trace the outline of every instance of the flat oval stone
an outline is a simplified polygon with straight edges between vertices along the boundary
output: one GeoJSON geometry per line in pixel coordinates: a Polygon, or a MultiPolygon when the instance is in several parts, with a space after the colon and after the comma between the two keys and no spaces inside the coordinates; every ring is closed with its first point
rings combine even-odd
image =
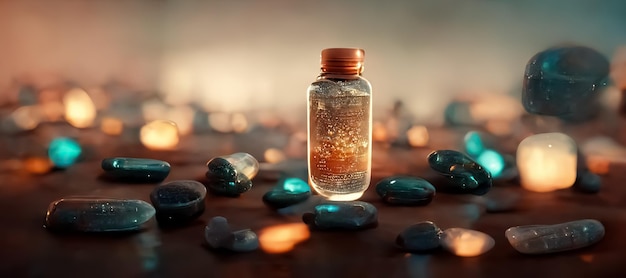
{"type": "Polygon", "coordinates": [[[600,191],[602,183],[601,177],[598,175],[589,171],[578,171],[577,177],[573,187],[576,190],[585,193],[591,193],[589,194],[597,193],[600,191]]]}
{"type": "Polygon", "coordinates": [[[445,249],[458,256],[465,257],[471,257],[478,256],[487,252],[493,248],[495,244],[495,240],[489,235],[479,231],[460,228],[452,228],[444,230],[441,234],[440,239],[441,246],[445,249]]]}
{"type": "Polygon", "coordinates": [[[246,252],[253,251],[259,248],[259,244],[258,235],[249,229],[245,229],[232,232],[226,218],[218,216],[211,219],[205,228],[205,240],[209,246],[215,249],[224,249],[236,252],[246,252]]]}
{"type": "Polygon", "coordinates": [[[437,150],[429,154],[428,161],[431,168],[448,179],[448,184],[444,189],[453,193],[458,193],[480,195],[486,194],[490,189],[492,185],[492,178],[490,173],[469,157],[457,151],[451,150],[437,150]]]}
{"type": "Polygon", "coordinates": [[[421,178],[406,176],[392,176],[379,181],[376,185],[376,191],[381,198],[387,203],[397,205],[426,205],[430,203],[435,195],[436,191],[435,187],[427,181],[421,178]]]}
{"type": "Polygon", "coordinates": [[[258,173],[259,165],[254,157],[246,153],[236,153],[231,155],[212,158],[207,164],[208,170],[205,175],[208,179],[208,186],[211,192],[221,195],[232,196],[237,196],[253,188],[251,179],[258,173]]]}
{"type": "Polygon", "coordinates": [[[156,210],[156,218],[160,225],[166,225],[164,226],[186,224],[200,216],[205,211],[205,205],[204,201],[206,194],[206,188],[202,183],[191,180],[176,180],[155,187],[150,196],[151,201],[156,210]]]}
{"type": "Polygon", "coordinates": [[[423,252],[438,248],[440,245],[440,239],[441,229],[432,222],[428,221],[423,221],[408,227],[397,236],[396,240],[396,244],[408,252],[423,252]]]}
{"type": "Polygon", "coordinates": [[[542,254],[566,251],[582,248],[595,244],[603,238],[605,233],[605,229],[601,222],[593,219],[585,219],[576,221],[569,222],[551,225],[532,225],[512,227],[506,230],[505,235],[511,245],[518,251],[525,254],[542,254]]]}
{"type": "Polygon", "coordinates": [[[283,208],[306,201],[311,195],[311,191],[308,183],[301,179],[292,177],[284,177],[279,180],[278,185],[263,195],[263,202],[267,205],[273,208],[283,208]]]}
{"type": "Polygon", "coordinates": [[[159,160],[140,158],[118,157],[112,157],[110,158],[106,158],[102,160],[101,166],[108,178],[121,181],[136,182],[159,182],[164,180],[169,175],[171,166],[168,162],[159,160]]]}
{"type": "Polygon", "coordinates": [[[368,203],[360,201],[343,201],[339,202],[325,202],[314,207],[314,213],[305,213],[302,220],[312,228],[317,229],[342,229],[353,230],[364,229],[374,227],[377,225],[377,211],[376,207],[368,203]]]}
{"type": "Polygon", "coordinates": [[[149,203],[139,200],[133,200],[113,199],[93,197],[77,197],[75,198],[66,198],[55,201],[50,204],[45,220],[45,227],[50,230],[59,231],[100,232],[119,232],[139,230],[143,224],[153,217],[156,211],[149,203]]]}
{"type": "Polygon", "coordinates": [[[584,120],[594,115],[600,106],[599,102],[600,94],[607,85],[610,68],[610,63],[605,56],[593,49],[581,46],[566,46],[564,47],[554,47],[538,53],[530,59],[526,66],[522,92],[522,104],[528,113],[556,116],[570,120],[584,120]]]}

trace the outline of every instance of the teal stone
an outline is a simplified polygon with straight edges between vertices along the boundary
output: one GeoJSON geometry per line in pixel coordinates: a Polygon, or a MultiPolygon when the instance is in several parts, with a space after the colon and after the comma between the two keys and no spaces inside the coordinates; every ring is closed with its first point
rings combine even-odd
{"type": "Polygon", "coordinates": [[[90,197],[77,197],[75,198],[66,198],[55,201],[51,203],[48,209],[45,220],[45,227],[50,230],[54,231],[71,232],[122,232],[140,230],[141,226],[153,217],[155,213],[155,209],[149,203],[139,200],[110,199],[106,198],[90,197]]]}
{"type": "Polygon", "coordinates": [[[311,195],[311,190],[307,182],[301,179],[293,177],[284,177],[279,180],[278,185],[263,195],[263,202],[270,207],[280,209],[306,201],[311,195]]]}
{"type": "Polygon", "coordinates": [[[486,148],[483,136],[481,133],[474,131],[469,131],[464,137],[464,145],[466,153],[471,157],[475,158],[485,151],[486,148]]]}
{"type": "Polygon", "coordinates": [[[499,178],[505,170],[506,164],[504,156],[495,149],[494,138],[483,133],[475,131],[469,131],[464,137],[464,148],[469,157],[473,159],[491,173],[492,178],[499,178]]]}
{"type": "Polygon", "coordinates": [[[397,236],[396,240],[396,244],[404,250],[410,252],[423,252],[432,250],[440,247],[440,235],[442,232],[440,228],[430,221],[423,221],[408,227],[397,236]]]}
{"type": "Polygon", "coordinates": [[[428,161],[431,168],[448,179],[447,183],[442,189],[451,193],[483,195],[489,191],[492,185],[492,178],[490,173],[482,166],[464,154],[453,150],[438,150],[428,154],[428,161]]]}
{"type": "Polygon", "coordinates": [[[212,248],[218,250],[222,249],[237,252],[249,252],[258,249],[260,245],[258,237],[254,232],[249,229],[245,229],[236,231],[232,231],[227,219],[221,216],[217,216],[212,218],[206,226],[204,235],[205,237],[205,242],[212,248]]]}
{"type": "Polygon", "coordinates": [[[239,196],[241,194],[248,191],[252,188],[252,181],[243,173],[238,172],[234,165],[233,165],[227,160],[221,157],[217,157],[210,160],[207,164],[208,170],[206,174],[208,181],[207,185],[210,191],[215,194],[233,197],[239,196]]]}
{"type": "Polygon", "coordinates": [[[600,176],[594,173],[587,171],[579,171],[575,182],[572,187],[579,192],[592,194],[597,193],[601,190],[602,180],[600,176]]]}
{"type": "Polygon", "coordinates": [[[64,137],[60,137],[52,140],[49,145],[48,152],[49,159],[51,160],[55,167],[62,168],[67,168],[74,164],[78,159],[82,152],[82,149],[78,142],[70,138],[64,137]]]}
{"type": "Polygon", "coordinates": [[[368,203],[360,201],[343,201],[339,202],[325,202],[314,207],[314,212],[305,213],[302,220],[313,229],[328,230],[357,230],[375,227],[377,224],[377,211],[376,207],[368,203]]]}
{"type": "Polygon", "coordinates": [[[426,205],[430,203],[435,195],[436,191],[435,187],[426,180],[419,178],[407,176],[392,176],[379,181],[376,185],[376,191],[381,198],[387,203],[395,205],[416,205],[414,206],[426,205]]]}
{"type": "Polygon", "coordinates": [[[191,180],[175,180],[155,187],[150,196],[151,201],[156,210],[156,218],[160,226],[175,226],[187,224],[200,216],[205,211],[205,204],[206,188],[202,183],[191,180]]]}
{"type": "Polygon", "coordinates": [[[600,96],[603,90],[607,85],[609,80],[610,62],[604,55],[593,49],[581,46],[565,46],[551,48],[538,53],[530,59],[526,66],[523,83],[522,94],[522,104],[528,113],[555,116],[564,119],[578,121],[587,119],[595,115],[600,107],[600,96]]]}
{"type": "Polygon", "coordinates": [[[110,158],[102,159],[101,167],[105,172],[105,177],[115,180],[133,182],[159,182],[164,180],[170,173],[170,164],[164,161],[152,159],[120,157],[114,157],[110,158]]]}
{"type": "Polygon", "coordinates": [[[499,152],[489,149],[485,149],[481,154],[476,157],[476,162],[483,166],[486,170],[490,172],[490,173],[493,178],[497,178],[501,176],[505,167],[505,160],[503,156],[499,152]]]}

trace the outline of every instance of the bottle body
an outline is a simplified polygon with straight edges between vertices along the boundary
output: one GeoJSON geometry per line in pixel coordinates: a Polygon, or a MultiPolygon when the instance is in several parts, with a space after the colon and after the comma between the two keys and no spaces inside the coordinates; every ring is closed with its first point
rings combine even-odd
{"type": "Polygon", "coordinates": [[[359,75],[334,76],[322,75],[308,87],[308,157],[309,183],[319,194],[331,200],[343,201],[354,200],[360,198],[369,185],[371,177],[372,97],[370,83],[364,78],[359,75]]]}

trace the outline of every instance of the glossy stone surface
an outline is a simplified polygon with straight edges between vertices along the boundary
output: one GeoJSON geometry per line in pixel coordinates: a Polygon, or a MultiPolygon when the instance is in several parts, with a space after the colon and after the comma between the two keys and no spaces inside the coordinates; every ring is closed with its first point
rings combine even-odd
{"type": "Polygon", "coordinates": [[[406,176],[392,176],[379,181],[376,185],[376,191],[381,198],[387,203],[397,205],[426,205],[430,203],[435,195],[436,191],[435,187],[427,181],[421,178],[406,176]]]}
{"type": "Polygon", "coordinates": [[[495,240],[489,235],[479,231],[461,228],[451,228],[443,231],[440,236],[441,239],[440,243],[443,248],[458,256],[465,257],[471,257],[478,256],[487,252],[493,248],[495,244],[495,240]]]}
{"type": "Polygon", "coordinates": [[[185,224],[195,219],[203,213],[205,209],[205,205],[204,201],[206,194],[206,188],[202,183],[191,180],[176,180],[155,187],[150,196],[151,201],[156,210],[156,218],[160,225],[174,225],[185,224]]]}
{"type": "Polygon", "coordinates": [[[150,204],[140,200],[133,200],[113,199],[90,197],[78,197],[74,198],[67,198],[58,200],[51,203],[48,209],[45,220],[45,227],[50,230],[59,231],[90,232],[119,232],[139,230],[143,224],[153,217],[156,211],[150,204]]]}
{"type": "Polygon", "coordinates": [[[105,172],[105,176],[108,178],[121,181],[136,182],[159,182],[164,180],[170,173],[170,164],[164,161],[152,159],[121,157],[112,157],[103,159],[101,165],[102,168],[105,172]]]}
{"type": "Polygon", "coordinates": [[[574,189],[580,192],[594,194],[592,193],[597,193],[600,191],[602,184],[602,178],[598,175],[594,173],[587,171],[579,171],[575,182],[573,186],[574,189]]]}
{"type": "Polygon", "coordinates": [[[230,155],[217,157],[210,160],[207,164],[208,169],[206,176],[208,179],[208,186],[211,191],[217,194],[232,196],[237,196],[251,189],[252,185],[251,179],[258,173],[259,165],[257,160],[249,154],[245,153],[235,153],[230,155]]]}
{"type": "Polygon", "coordinates": [[[523,83],[522,96],[522,104],[529,113],[557,116],[574,120],[582,120],[594,115],[599,107],[599,95],[607,85],[610,66],[608,59],[593,49],[580,46],[565,46],[551,48],[541,52],[532,57],[526,66],[523,83]]]}
{"type": "Polygon", "coordinates": [[[503,155],[495,149],[493,142],[494,139],[481,132],[473,131],[469,131],[464,137],[464,148],[466,153],[489,172],[494,179],[500,177],[505,169],[506,163],[503,155]]]}
{"type": "Polygon", "coordinates": [[[576,221],[569,222],[551,225],[532,225],[512,227],[506,230],[505,235],[511,245],[518,251],[525,254],[542,254],[566,251],[586,247],[596,243],[604,237],[605,231],[604,227],[601,222],[593,219],[585,219],[576,221]]]}
{"type": "Polygon", "coordinates": [[[205,241],[212,249],[224,249],[236,252],[246,252],[253,251],[259,248],[259,241],[256,233],[248,229],[240,230],[232,232],[226,218],[218,216],[211,219],[205,228],[205,241]]]}
{"type": "Polygon", "coordinates": [[[78,159],[82,152],[82,149],[78,142],[73,139],[65,137],[59,137],[52,140],[49,145],[48,151],[48,155],[55,167],[61,168],[65,168],[69,167],[75,163],[78,159]]]}
{"type": "Polygon", "coordinates": [[[548,192],[560,189],[571,187],[576,180],[577,172],[577,147],[575,141],[567,135],[562,133],[542,133],[530,136],[521,141],[517,149],[517,166],[519,171],[521,186],[528,190],[538,192],[548,192]]]}
{"type": "Polygon", "coordinates": [[[411,252],[423,252],[438,248],[440,245],[440,239],[441,229],[432,222],[428,221],[424,221],[410,226],[400,233],[396,239],[396,244],[406,251],[411,252]]]}
{"type": "Polygon", "coordinates": [[[467,193],[477,195],[482,195],[488,192],[492,185],[492,178],[490,173],[482,166],[464,154],[453,150],[438,150],[429,154],[428,161],[431,168],[446,177],[448,181],[445,190],[454,193],[467,193]]]}
{"type": "Polygon", "coordinates": [[[279,180],[277,185],[269,191],[263,195],[263,202],[267,205],[274,208],[283,208],[306,201],[311,195],[311,190],[307,182],[301,179],[292,177],[284,177],[279,180]]]}
{"type": "Polygon", "coordinates": [[[314,213],[305,213],[303,216],[303,221],[314,229],[338,229],[355,230],[375,227],[377,224],[377,209],[371,204],[360,201],[340,201],[336,202],[325,202],[314,207],[314,213]]]}

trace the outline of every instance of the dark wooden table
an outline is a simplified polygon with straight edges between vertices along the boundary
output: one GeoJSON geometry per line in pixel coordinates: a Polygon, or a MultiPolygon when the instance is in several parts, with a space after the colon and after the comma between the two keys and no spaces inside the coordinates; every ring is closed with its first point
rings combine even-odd
{"type": "MultiPolygon", "coordinates": [[[[493,192],[507,191],[521,194],[521,200],[516,210],[505,213],[486,213],[475,197],[438,193],[433,202],[426,207],[392,207],[381,202],[373,189],[377,181],[392,174],[406,174],[429,177],[433,174],[426,165],[426,155],[433,149],[458,139],[435,140],[429,148],[414,149],[376,146],[374,150],[374,167],[372,184],[362,199],[375,205],[379,211],[379,224],[377,228],[355,232],[328,232],[312,231],[309,239],[299,244],[290,252],[282,254],[269,254],[259,250],[249,253],[235,254],[211,251],[204,246],[203,231],[208,220],[217,215],[226,217],[234,228],[249,228],[255,231],[277,224],[299,222],[301,217],[280,215],[265,206],[260,197],[276,183],[263,172],[255,179],[253,189],[238,198],[231,198],[207,195],[205,213],[191,225],[176,229],[160,229],[152,219],[143,231],[127,235],[55,234],[49,232],[42,226],[46,210],[50,202],[63,197],[75,195],[93,195],[149,201],[149,195],[154,185],[111,183],[100,179],[100,160],[107,156],[140,156],[167,160],[173,164],[168,181],[179,179],[203,179],[206,161],[214,156],[236,151],[249,151],[259,156],[259,148],[269,146],[249,135],[214,135],[188,139],[194,141],[193,147],[182,147],[179,151],[163,152],[149,151],[137,144],[125,143],[124,138],[81,139],[98,145],[87,148],[84,160],[65,170],[42,175],[27,174],[19,171],[0,171],[0,277],[455,277],[624,277],[626,267],[626,216],[626,165],[612,164],[608,175],[603,176],[603,187],[599,194],[585,195],[569,189],[551,193],[536,193],[525,191],[514,183],[498,183],[493,192]],[[594,246],[575,251],[541,256],[522,255],[511,247],[504,236],[504,231],[511,226],[531,224],[553,224],[585,218],[599,219],[606,227],[606,237],[594,246]],[[425,254],[408,254],[395,247],[395,237],[409,225],[426,220],[434,221],[440,228],[461,227],[483,231],[495,239],[495,248],[481,256],[470,258],[457,257],[443,250],[425,254]]],[[[26,142],[36,135],[23,135],[18,139],[3,139],[14,147],[29,148],[26,142]]],[[[12,153],[5,149],[2,153],[12,153]]]]}

